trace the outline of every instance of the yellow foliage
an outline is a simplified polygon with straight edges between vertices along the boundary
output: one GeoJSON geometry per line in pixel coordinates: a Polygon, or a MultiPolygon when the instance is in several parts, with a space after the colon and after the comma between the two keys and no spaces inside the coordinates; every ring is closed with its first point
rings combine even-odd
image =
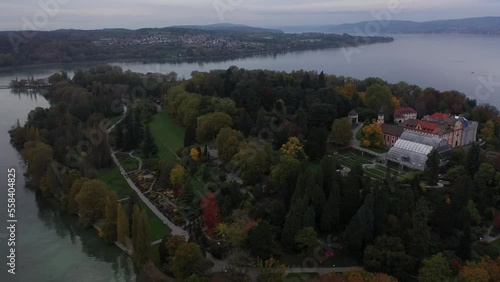
{"type": "Polygon", "coordinates": [[[282,145],[281,152],[281,153],[295,157],[299,159],[304,158],[306,157],[303,146],[300,142],[300,140],[296,137],[290,137],[287,143],[282,145]]]}
{"type": "Polygon", "coordinates": [[[175,186],[178,186],[183,184],[185,179],[185,170],[183,166],[181,165],[176,165],[172,170],[170,174],[170,179],[171,183],[175,186]]]}
{"type": "Polygon", "coordinates": [[[377,148],[382,147],[383,143],[383,134],[380,123],[373,122],[372,124],[364,126],[362,129],[361,145],[364,147],[368,147],[377,148]]]}
{"type": "Polygon", "coordinates": [[[190,151],[190,155],[191,159],[197,162],[198,161],[199,161],[200,152],[199,151],[197,148],[191,148],[190,151]]]}
{"type": "Polygon", "coordinates": [[[353,95],[356,90],[356,85],[352,83],[346,83],[341,87],[337,86],[336,89],[339,93],[351,100],[353,95]]]}
{"type": "Polygon", "coordinates": [[[400,103],[399,99],[393,96],[392,99],[392,105],[394,109],[396,109],[400,108],[400,103]]]}
{"type": "Polygon", "coordinates": [[[361,92],[359,95],[361,101],[364,106],[366,106],[366,92],[361,92]]]}
{"type": "Polygon", "coordinates": [[[464,281],[473,282],[486,282],[490,281],[490,276],[487,270],[483,268],[480,264],[476,263],[469,263],[461,269],[459,275],[464,281]]]}

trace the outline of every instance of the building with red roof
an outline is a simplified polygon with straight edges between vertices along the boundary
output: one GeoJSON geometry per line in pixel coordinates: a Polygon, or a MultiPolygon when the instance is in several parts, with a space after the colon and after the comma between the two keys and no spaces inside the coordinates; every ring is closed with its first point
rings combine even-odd
{"type": "Polygon", "coordinates": [[[394,121],[396,124],[400,124],[410,119],[417,119],[417,112],[413,108],[407,107],[402,107],[404,108],[399,108],[394,111],[394,121]]]}

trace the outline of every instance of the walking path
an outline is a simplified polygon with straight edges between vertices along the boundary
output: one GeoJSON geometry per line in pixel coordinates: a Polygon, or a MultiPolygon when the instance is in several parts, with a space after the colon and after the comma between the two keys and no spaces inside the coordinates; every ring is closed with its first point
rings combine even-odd
{"type": "Polygon", "coordinates": [[[500,239],[500,234],[494,237],[490,236],[490,234],[494,228],[492,224],[488,229],[487,233],[486,233],[480,241],[488,243],[491,243],[495,241],[500,239]]]}
{"type": "Polygon", "coordinates": [[[133,155],[133,152],[135,151],[132,151],[128,153],[129,156],[135,159],[139,162],[139,165],[137,170],[140,171],[142,168],[142,159],[139,158],[133,155]]]}
{"type": "MultiPolygon", "coordinates": [[[[155,205],[151,203],[149,199],[146,197],[129,177],[117,158],[115,152],[111,147],[108,141],[108,145],[111,151],[111,156],[114,162],[129,185],[136,193],[140,198],[157,217],[166,225],[171,229],[171,234],[185,236],[187,241],[187,239],[189,236],[188,232],[172,223],[165,215],[159,211],[155,205]]],[[[126,106],[125,108],[123,117],[107,130],[108,136],[110,131],[120,122],[122,121],[127,111],[126,106]]],[[[140,166],[142,166],[142,162],[140,162],[140,166]]]]}

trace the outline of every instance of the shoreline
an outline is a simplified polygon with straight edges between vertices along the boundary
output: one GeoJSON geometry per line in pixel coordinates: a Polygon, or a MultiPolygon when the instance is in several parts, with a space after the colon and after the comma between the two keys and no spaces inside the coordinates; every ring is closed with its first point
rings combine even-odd
{"type": "Polygon", "coordinates": [[[191,57],[161,58],[124,59],[108,59],[104,60],[58,63],[46,63],[28,64],[10,67],[0,67],[0,74],[11,72],[61,67],[62,68],[69,67],[74,65],[73,69],[82,67],[84,68],[102,64],[123,63],[136,63],[141,62],[145,64],[157,63],[162,64],[172,64],[176,63],[180,64],[185,63],[198,63],[223,62],[254,57],[275,56],[282,54],[286,54],[294,52],[302,52],[343,48],[348,47],[354,47],[378,44],[392,43],[396,40],[391,36],[392,40],[388,41],[372,42],[374,43],[351,45],[346,46],[330,47],[304,48],[299,48],[291,50],[274,51],[264,52],[251,52],[234,55],[226,56],[191,57]]]}

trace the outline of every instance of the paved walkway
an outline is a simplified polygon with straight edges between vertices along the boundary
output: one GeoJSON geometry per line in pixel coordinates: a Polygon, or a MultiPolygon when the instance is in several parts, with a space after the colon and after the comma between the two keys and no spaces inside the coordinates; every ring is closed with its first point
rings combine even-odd
{"type": "MultiPolygon", "coordinates": [[[[146,197],[129,177],[126,171],[124,170],[116,156],[115,152],[109,145],[111,152],[111,156],[114,162],[129,185],[136,193],[139,197],[151,210],[161,221],[171,229],[171,234],[176,235],[182,235],[189,239],[189,235],[187,231],[179,227],[174,224],[164,215],[157,208],[154,204],[152,204],[150,200],[146,197]]],[[[108,134],[118,123],[122,121],[127,111],[127,107],[124,108],[124,113],[123,117],[112,126],[108,130],[108,134]]]]}
{"type": "Polygon", "coordinates": [[[487,232],[480,241],[488,243],[491,243],[495,241],[500,239],[500,234],[494,237],[490,236],[490,232],[491,233],[493,229],[493,225],[491,225],[488,230],[487,232]]]}
{"type": "Polygon", "coordinates": [[[129,156],[135,159],[139,162],[139,165],[137,171],[140,171],[142,168],[142,159],[139,158],[133,155],[133,152],[135,151],[132,151],[128,153],[129,156]]]}

